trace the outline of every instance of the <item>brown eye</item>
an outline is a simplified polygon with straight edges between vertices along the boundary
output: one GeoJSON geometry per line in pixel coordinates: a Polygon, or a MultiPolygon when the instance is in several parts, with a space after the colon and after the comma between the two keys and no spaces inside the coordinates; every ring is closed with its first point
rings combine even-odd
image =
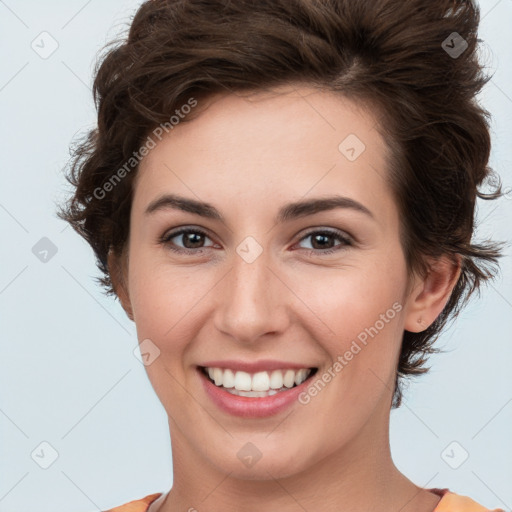
{"type": "Polygon", "coordinates": [[[166,234],[161,238],[161,243],[167,246],[172,250],[179,253],[194,252],[199,249],[210,247],[211,246],[204,246],[205,240],[209,238],[205,232],[196,228],[183,228],[166,234]],[[175,242],[171,242],[175,239],[183,244],[182,248],[175,242]]]}
{"type": "Polygon", "coordinates": [[[304,236],[300,241],[310,239],[311,241],[310,254],[330,254],[346,247],[352,245],[352,240],[346,235],[343,232],[335,230],[323,230],[319,231],[311,231],[304,236]],[[333,245],[333,241],[337,240],[341,242],[340,243],[333,245]]]}

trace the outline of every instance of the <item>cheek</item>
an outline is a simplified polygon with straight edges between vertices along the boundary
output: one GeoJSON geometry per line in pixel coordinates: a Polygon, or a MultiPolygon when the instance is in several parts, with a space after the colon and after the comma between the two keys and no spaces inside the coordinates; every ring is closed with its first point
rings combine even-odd
{"type": "Polygon", "coordinates": [[[183,285],[183,279],[177,279],[161,264],[150,259],[148,255],[143,251],[134,250],[130,257],[129,279],[130,287],[130,298],[134,312],[137,330],[141,337],[154,339],[158,345],[167,334],[172,334],[173,327],[184,314],[187,302],[185,295],[189,288],[183,285]]]}
{"type": "Polygon", "coordinates": [[[197,268],[173,266],[166,262],[156,261],[141,251],[134,253],[130,263],[130,294],[139,340],[149,338],[165,353],[176,353],[183,351],[188,342],[195,336],[194,331],[201,322],[197,317],[215,284],[214,276],[197,268]]]}
{"type": "Polygon", "coordinates": [[[375,257],[369,264],[338,269],[331,269],[322,276],[317,273],[315,279],[305,279],[295,281],[302,284],[296,288],[298,296],[307,298],[307,305],[314,315],[309,314],[313,319],[309,326],[313,336],[325,349],[332,361],[336,361],[340,355],[344,361],[343,373],[350,373],[350,380],[366,380],[370,369],[383,380],[387,382],[393,372],[400,347],[403,328],[402,310],[404,306],[402,300],[405,283],[405,273],[398,253],[395,259],[389,258],[389,252],[386,258],[375,257]]]}
{"type": "Polygon", "coordinates": [[[195,335],[194,327],[201,323],[194,318],[198,310],[196,305],[204,293],[196,280],[186,272],[180,272],[167,265],[146,261],[135,254],[130,263],[130,294],[135,317],[137,335],[139,342],[148,339],[159,349],[158,356],[144,368],[157,395],[166,409],[173,411],[173,416],[180,416],[176,405],[188,401],[184,386],[186,378],[183,366],[187,359],[187,351],[195,335]]]}
{"type": "MultiPolygon", "coordinates": [[[[353,341],[359,341],[367,358],[375,358],[394,348],[393,341],[399,334],[399,314],[392,306],[401,300],[404,283],[404,263],[395,247],[389,247],[380,254],[366,254],[360,262],[352,261],[338,269],[300,266],[284,272],[283,276],[287,282],[293,283],[293,294],[300,299],[297,304],[287,290],[280,299],[290,301],[288,306],[293,309],[296,320],[315,338],[334,359],[349,350],[353,341]],[[370,340],[381,340],[377,350],[370,347],[370,340]]],[[[183,348],[187,339],[192,339],[194,334],[190,329],[199,323],[193,320],[208,310],[209,297],[223,272],[205,270],[204,266],[176,266],[157,259],[148,251],[144,251],[135,245],[131,247],[129,280],[131,301],[135,316],[139,340],[147,338],[154,339],[157,345],[165,345],[165,350],[177,351],[183,348]]]]}

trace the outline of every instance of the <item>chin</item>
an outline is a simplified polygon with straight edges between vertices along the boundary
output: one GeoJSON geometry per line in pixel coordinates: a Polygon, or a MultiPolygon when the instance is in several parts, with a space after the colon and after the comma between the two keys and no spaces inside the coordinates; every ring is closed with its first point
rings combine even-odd
{"type": "Polygon", "coordinates": [[[266,444],[264,440],[260,441],[235,442],[232,450],[228,449],[222,453],[210,458],[211,463],[221,472],[241,480],[269,480],[286,478],[306,470],[313,462],[306,459],[298,459],[298,454],[304,454],[304,450],[299,446],[277,446],[273,443],[269,443],[267,438],[266,444]]]}

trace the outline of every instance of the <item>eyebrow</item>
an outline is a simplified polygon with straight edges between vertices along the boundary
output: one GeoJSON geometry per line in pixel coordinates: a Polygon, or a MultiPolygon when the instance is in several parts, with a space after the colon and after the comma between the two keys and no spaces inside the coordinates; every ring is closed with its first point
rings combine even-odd
{"type": "MultiPolygon", "coordinates": [[[[376,218],[369,209],[360,203],[348,197],[337,195],[327,197],[302,200],[287,204],[280,208],[275,220],[276,223],[280,223],[326,211],[328,211],[338,208],[348,209],[360,212],[374,219],[376,218]]],[[[165,194],[152,201],[145,210],[145,215],[149,215],[161,210],[174,209],[192,213],[207,218],[221,221],[225,223],[225,219],[217,209],[211,204],[180,196],[173,194],[165,194]]]]}

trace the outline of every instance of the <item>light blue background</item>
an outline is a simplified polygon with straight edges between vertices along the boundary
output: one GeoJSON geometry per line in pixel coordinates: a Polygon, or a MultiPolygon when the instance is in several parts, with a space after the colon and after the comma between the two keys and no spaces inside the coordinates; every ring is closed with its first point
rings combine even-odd
{"type": "MultiPolygon", "coordinates": [[[[126,26],[140,1],[73,0],[65,2],[0,0],[0,105],[2,157],[0,168],[0,224],[1,228],[0,303],[1,345],[0,370],[0,512],[81,512],[102,510],[154,492],[166,492],[172,484],[170,444],[166,414],[152,389],[144,369],[132,352],[137,344],[134,325],[126,317],[117,300],[103,296],[93,277],[98,276],[90,247],[55,215],[55,204],[68,194],[62,170],[68,160],[68,145],[76,134],[94,125],[95,112],[90,90],[95,53],[126,26]],[[44,471],[31,459],[31,452],[45,440],[60,454],[56,462],[44,471]],[[49,32],[60,46],[47,60],[39,57],[30,44],[43,30],[49,32]],[[35,257],[31,248],[44,236],[56,245],[58,253],[45,264],[35,257]]],[[[420,487],[447,487],[491,507],[512,508],[512,260],[510,247],[502,263],[502,276],[469,306],[438,343],[450,352],[431,358],[432,372],[412,383],[400,410],[392,412],[391,445],[396,465],[420,487]],[[440,454],[454,440],[470,453],[467,461],[457,469],[449,468],[440,454]]],[[[480,99],[494,116],[492,166],[500,173],[507,189],[512,187],[512,0],[482,0],[481,38],[485,40],[483,55],[495,73],[480,99]]],[[[511,240],[512,192],[509,199],[479,204],[480,236],[511,240]]]]}

